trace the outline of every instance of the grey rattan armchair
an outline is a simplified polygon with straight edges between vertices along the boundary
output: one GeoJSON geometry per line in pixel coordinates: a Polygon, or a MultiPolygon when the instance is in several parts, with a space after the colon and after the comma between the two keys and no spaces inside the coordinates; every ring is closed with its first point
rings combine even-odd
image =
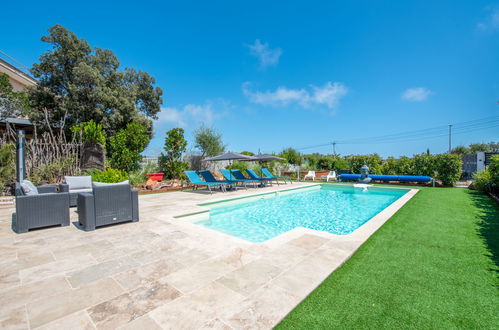
{"type": "Polygon", "coordinates": [[[138,208],[138,191],[132,190],[130,184],[112,184],[114,185],[98,186],[93,185],[93,193],[79,193],[77,201],[79,221],[80,225],[87,231],[94,230],[96,227],[101,226],[130,221],[134,222],[139,221],[138,208]]]}
{"type": "Polygon", "coordinates": [[[59,193],[56,186],[41,186],[37,187],[38,195],[25,195],[18,182],[15,186],[16,202],[15,231],[18,233],[24,233],[31,229],[57,225],[64,226],[68,226],[70,222],[69,203],[69,193],[59,193]]]}

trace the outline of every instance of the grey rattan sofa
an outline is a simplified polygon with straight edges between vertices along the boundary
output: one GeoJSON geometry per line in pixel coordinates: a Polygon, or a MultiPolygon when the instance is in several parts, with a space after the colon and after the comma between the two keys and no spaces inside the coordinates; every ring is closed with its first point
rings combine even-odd
{"type": "Polygon", "coordinates": [[[128,183],[124,183],[108,185],[100,185],[93,183],[93,193],[79,193],[77,201],[79,221],[80,225],[87,231],[94,230],[96,227],[118,223],[132,221],[134,222],[139,221],[138,210],[138,192],[132,189],[128,183]]]}
{"type": "Polygon", "coordinates": [[[59,190],[62,192],[69,192],[70,198],[70,206],[72,207],[77,206],[77,198],[79,193],[88,192],[92,192],[92,180],[91,176],[65,176],[64,178],[65,182],[59,185],[59,190]]]}
{"type": "Polygon", "coordinates": [[[59,193],[56,186],[37,186],[38,194],[34,195],[25,195],[18,181],[15,185],[16,204],[15,229],[16,233],[24,233],[31,229],[57,225],[64,226],[68,226],[70,222],[69,203],[69,193],[59,193]]]}

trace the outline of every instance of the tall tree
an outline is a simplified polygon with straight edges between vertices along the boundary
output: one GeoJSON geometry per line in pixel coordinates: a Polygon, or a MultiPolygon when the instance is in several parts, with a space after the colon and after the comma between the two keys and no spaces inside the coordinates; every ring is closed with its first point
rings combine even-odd
{"type": "Polygon", "coordinates": [[[120,70],[120,63],[112,51],[96,47],[92,48],[87,41],[60,25],[55,25],[49,29],[49,35],[41,37],[42,41],[52,45],[52,49],[43,54],[40,58],[39,63],[34,64],[31,72],[40,82],[29,90],[29,98],[33,109],[29,113],[29,117],[43,127],[46,123],[45,117],[47,117],[49,124],[56,127],[63,125],[68,128],[73,125],[92,120],[101,124],[109,136],[123,128],[132,121],[137,121],[147,126],[148,132],[152,135],[152,119],[156,119],[162,103],[162,90],[154,85],[156,80],[147,73],[128,68],[120,70]]]}
{"type": "Polygon", "coordinates": [[[187,170],[189,165],[186,162],[182,161],[182,154],[186,151],[187,143],[184,137],[184,130],[181,128],[174,128],[166,133],[165,143],[165,147],[164,147],[166,154],[162,153],[159,159],[159,163],[161,171],[165,173],[166,178],[171,179],[179,178],[184,170],[187,170]]]}
{"type": "Polygon", "coordinates": [[[26,111],[27,107],[27,97],[26,93],[21,91],[17,92],[14,91],[13,87],[9,81],[7,74],[3,73],[0,73],[0,120],[4,119],[8,117],[16,117],[20,115],[26,111]]]}
{"type": "Polygon", "coordinates": [[[149,139],[147,135],[147,128],[140,124],[135,122],[132,122],[127,125],[125,129],[121,129],[117,134],[110,139],[111,155],[110,163],[113,168],[130,172],[137,170],[140,166],[139,162],[140,162],[142,158],[141,154],[145,149],[149,143],[149,139]]]}
{"type": "Polygon", "coordinates": [[[224,152],[225,150],[225,146],[222,141],[222,135],[212,128],[210,128],[203,126],[201,126],[195,130],[195,147],[201,151],[203,157],[207,156],[208,157],[214,156],[224,152]]]}

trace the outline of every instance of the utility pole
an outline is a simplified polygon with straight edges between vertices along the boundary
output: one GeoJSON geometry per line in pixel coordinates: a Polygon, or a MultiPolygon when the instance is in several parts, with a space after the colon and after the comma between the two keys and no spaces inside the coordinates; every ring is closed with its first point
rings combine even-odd
{"type": "Polygon", "coordinates": [[[449,124],[448,127],[449,125],[449,134],[448,139],[449,137],[449,142],[448,153],[452,152],[451,151],[451,130],[453,125],[449,124]]]}
{"type": "Polygon", "coordinates": [[[335,151],[336,142],[332,142],[333,148],[333,155],[336,155],[336,149],[335,151]]]}

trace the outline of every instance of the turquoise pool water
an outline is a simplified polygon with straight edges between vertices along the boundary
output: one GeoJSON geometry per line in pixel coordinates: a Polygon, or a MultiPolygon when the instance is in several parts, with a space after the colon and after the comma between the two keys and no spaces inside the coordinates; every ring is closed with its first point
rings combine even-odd
{"type": "Polygon", "coordinates": [[[318,188],[306,189],[299,189],[292,191],[262,196],[257,199],[246,200],[242,199],[235,203],[212,205],[208,218],[195,223],[253,242],[262,242],[298,227],[303,227],[340,235],[349,234],[366,222],[406,193],[408,189],[384,189],[378,188],[370,189],[366,192],[361,189],[350,186],[339,186],[323,185],[318,188]]]}

